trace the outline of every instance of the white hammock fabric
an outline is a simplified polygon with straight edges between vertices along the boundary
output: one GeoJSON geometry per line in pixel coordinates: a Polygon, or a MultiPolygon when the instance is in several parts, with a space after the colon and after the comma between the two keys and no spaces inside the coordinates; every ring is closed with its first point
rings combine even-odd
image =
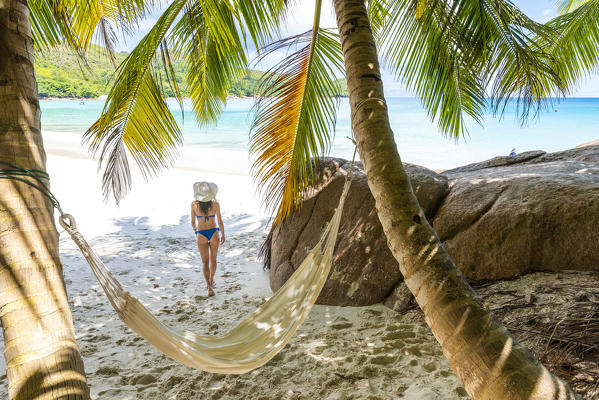
{"type": "Polygon", "coordinates": [[[350,187],[350,180],[346,180],[337,209],[324,231],[319,241],[287,282],[266,302],[237,326],[223,336],[205,336],[175,329],[160,322],[135,298],[121,286],[78,231],[73,217],[68,214],[61,216],[60,223],[70,235],[82,252],[119,317],[128,327],[144,338],[164,354],[187,366],[209,372],[227,374],[242,374],[264,365],[284,347],[307,316],[318,296],[327,278],[331,267],[333,252],[339,228],[344,202],[350,187]]]}

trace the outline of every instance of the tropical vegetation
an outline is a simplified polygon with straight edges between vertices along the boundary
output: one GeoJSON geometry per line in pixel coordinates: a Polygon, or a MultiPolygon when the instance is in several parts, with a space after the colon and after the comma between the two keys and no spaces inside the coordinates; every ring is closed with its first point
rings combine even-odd
{"type": "MultiPolygon", "coordinates": [[[[510,97],[519,99],[523,118],[546,97],[569,90],[579,77],[597,67],[597,0],[564,2],[565,14],[543,26],[529,19],[507,0],[368,0],[367,7],[362,1],[334,0],[338,30],[320,28],[321,1],[317,1],[313,29],[302,35],[273,43],[289,8],[286,0],[173,0],[138,46],[119,65],[102,117],[88,130],[87,141],[98,152],[104,172],[103,188],[120,200],[131,185],[128,162],[131,157],[149,176],[170,164],[182,134],[163,98],[167,86],[181,103],[182,95],[172,59],[184,60],[185,80],[199,122],[214,123],[225,104],[231,86],[246,74],[248,44],[262,50],[292,44],[295,51],[264,81],[261,91],[271,94],[260,101],[250,144],[254,157],[254,174],[281,219],[298,206],[311,177],[312,159],[327,151],[335,118],[334,94],[338,93],[337,73],[345,72],[355,138],[388,242],[406,280],[452,367],[472,399],[575,398],[571,390],[542,366],[483,307],[445,251],[416,201],[399,156],[387,115],[378,58],[422,98],[423,104],[443,132],[457,137],[466,131],[465,116],[478,120],[485,107],[490,105],[499,112],[510,97]]],[[[62,275],[50,202],[32,187],[20,182],[0,180],[0,236],[2,240],[0,292],[10,398],[88,398],[83,367],[74,337],[62,275]]],[[[149,0],[118,1],[30,0],[28,5],[18,0],[0,2],[0,50],[9,56],[0,58],[0,106],[0,147],[0,160],[43,171],[44,163],[33,61],[33,41],[39,50],[67,43],[82,56],[97,31],[115,64],[119,61],[112,49],[113,29],[131,29],[155,4],[149,0]]]]}
{"type": "MultiPolygon", "coordinates": [[[[96,45],[92,45],[86,52],[84,61],[68,47],[61,47],[50,50],[37,52],[35,59],[35,68],[38,85],[38,94],[40,98],[97,98],[107,93],[114,77],[115,67],[110,58],[106,56],[103,50],[96,45]]],[[[253,97],[258,96],[259,83],[265,72],[251,69],[246,71],[245,75],[231,85],[228,92],[228,96],[237,97],[253,97]]],[[[189,97],[189,89],[185,81],[185,69],[182,61],[173,60],[173,67],[175,80],[179,86],[181,95],[185,97],[189,97]]],[[[175,95],[171,87],[165,85],[162,92],[163,97],[171,97],[175,95]]],[[[117,63],[121,62],[128,56],[128,52],[119,52],[114,54],[117,63]]],[[[159,66],[155,69],[160,76],[165,77],[164,67],[159,66]]],[[[340,95],[347,95],[347,91],[341,90],[340,95]]],[[[344,87],[346,83],[340,82],[340,88],[344,87]]]]}

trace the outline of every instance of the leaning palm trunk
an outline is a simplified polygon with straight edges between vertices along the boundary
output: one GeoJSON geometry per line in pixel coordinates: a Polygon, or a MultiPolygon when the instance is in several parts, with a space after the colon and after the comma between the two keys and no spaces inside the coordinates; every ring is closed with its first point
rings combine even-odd
{"type": "MultiPolygon", "coordinates": [[[[89,394],[82,361],[74,335],[73,323],[66,295],[58,252],[58,237],[53,218],[51,202],[38,191],[25,183],[0,178],[0,317],[3,329],[9,399],[89,399],[89,394]]],[[[33,44],[27,2],[23,0],[0,0],[0,161],[12,163],[28,169],[45,169],[45,158],[40,131],[40,113],[33,64],[33,44]]]]}
{"type": "Polygon", "coordinates": [[[569,387],[550,373],[543,365],[536,361],[528,350],[516,341],[504,327],[486,310],[445,251],[414,196],[409,179],[403,168],[389,123],[375,46],[363,0],[334,0],[337,22],[341,37],[352,117],[352,126],[361,158],[364,164],[369,186],[375,199],[377,211],[391,250],[398,262],[406,283],[425,315],[426,321],[442,347],[451,367],[463,384],[472,399],[571,399],[576,397],[569,387]]]}

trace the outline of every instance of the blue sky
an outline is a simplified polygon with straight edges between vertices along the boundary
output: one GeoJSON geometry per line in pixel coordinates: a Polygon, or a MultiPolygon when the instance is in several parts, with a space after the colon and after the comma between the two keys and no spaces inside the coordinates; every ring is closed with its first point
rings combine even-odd
{"type": "MultiPolygon", "coordinates": [[[[302,0],[295,2],[298,4],[282,33],[286,36],[303,32],[311,28],[313,17],[313,8],[314,0],[302,0]]],[[[544,22],[556,16],[555,0],[511,0],[530,17],[537,21],[544,22]]],[[[131,51],[142,37],[152,26],[158,17],[158,12],[149,17],[140,24],[139,29],[136,34],[121,40],[117,47],[118,50],[131,51]]],[[[580,83],[579,88],[573,97],[599,97],[599,76],[595,76],[580,83]]],[[[401,84],[395,81],[392,75],[383,71],[383,79],[385,90],[387,96],[409,96],[410,94],[403,89],[401,84]]],[[[321,26],[326,27],[332,27],[336,26],[333,10],[331,4],[331,0],[324,0],[324,7],[321,17],[321,26]]],[[[261,65],[262,69],[269,67],[271,65],[261,65]]]]}

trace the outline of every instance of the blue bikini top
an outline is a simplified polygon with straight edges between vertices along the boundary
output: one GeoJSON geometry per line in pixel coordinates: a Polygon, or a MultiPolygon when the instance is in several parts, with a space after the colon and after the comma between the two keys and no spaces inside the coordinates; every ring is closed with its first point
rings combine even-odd
{"type": "Polygon", "coordinates": [[[208,222],[210,218],[216,217],[215,216],[215,214],[207,216],[196,215],[196,218],[202,218],[202,216],[205,220],[205,222],[208,222]]]}

